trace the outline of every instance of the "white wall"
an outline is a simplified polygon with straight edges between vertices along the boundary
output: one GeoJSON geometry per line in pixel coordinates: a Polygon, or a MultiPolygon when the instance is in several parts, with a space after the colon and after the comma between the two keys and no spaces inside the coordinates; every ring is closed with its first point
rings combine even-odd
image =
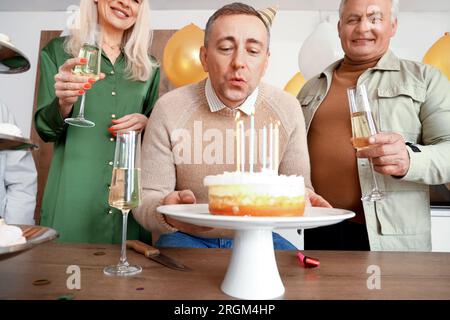
{"type": "MultiPolygon", "coordinates": [[[[27,137],[30,133],[35,81],[39,41],[41,30],[53,30],[64,29],[69,13],[63,12],[0,12],[0,33],[7,33],[12,39],[14,44],[22,50],[30,58],[32,66],[30,71],[17,75],[0,75],[0,99],[6,103],[14,113],[19,126],[27,137]]],[[[314,29],[321,20],[329,15],[331,23],[335,24],[337,20],[337,12],[301,11],[279,11],[274,21],[271,39],[271,61],[265,77],[265,81],[282,88],[298,70],[298,53],[302,43],[314,29]]],[[[400,14],[398,32],[392,43],[393,50],[402,57],[420,61],[429,47],[447,31],[450,31],[450,12],[406,12],[400,14]]],[[[192,22],[203,28],[212,11],[154,11],[152,23],[155,29],[173,29],[180,28],[192,22]]]]}
{"type": "MultiPolygon", "coordinates": [[[[30,136],[32,110],[40,34],[40,30],[59,30],[64,28],[70,13],[62,12],[0,12],[0,33],[8,34],[12,39],[14,44],[24,52],[29,57],[31,64],[31,70],[23,74],[15,75],[0,75],[0,97],[12,110],[20,127],[26,136],[30,136]]],[[[285,85],[298,70],[298,53],[303,42],[323,18],[329,17],[332,24],[336,24],[338,19],[337,12],[301,11],[279,11],[274,21],[271,38],[271,61],[264,80],[281,88],[285,85]]],[[[393,40],[391,47],[400,57],[420,61],[429,47],[447,31],[450,31],[450,12],[404,12],[399,15],[399,28],[396,36],[393,40]]],[[[154,29],[178,29],[190,23],[194,23],[203,28],[212,11],[154,11],[152,22],[154,29]]],[[[302,237],[298,236],[295,230],[282,231],[283,234],[300,248],[304,247],[302,237]]],[[[440,237],[433,236],[434,242],[440,237]]]]}

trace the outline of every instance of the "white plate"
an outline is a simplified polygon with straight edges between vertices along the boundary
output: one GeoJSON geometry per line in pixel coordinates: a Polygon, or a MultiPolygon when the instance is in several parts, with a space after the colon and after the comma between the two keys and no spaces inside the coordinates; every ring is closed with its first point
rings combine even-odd
{"type": "Polygon", "coordinates": [[[258,229],[291,228],[306,229],[329,225],[337,223],[355,216],[355,213],[347,210],[331,208],[306,207],[304,216],[296,217],[263,217],[241,216],[230,216],[214,215],[209,212],[208,208],[208,204],[183,204],[181,205],[165,205],[157,208],[158,212],[171,216],[181,221],[202,226],[216,227],[221,228],[237,230],[258,229]]]}
{"type": "Polygon", "coordinates": [[[20,137],[18,137],[0,133],[0,150],[22,150],[29,149],[38,148],[38,146],[28,139],[20,137]]]}
{"type": "Polygon", "coordinates": [[[51,228],[42,226],[20,225],[15,225],[25,230],[28,228],[35,228],[40,230],[35,235],[27,239],[26,243],[22,244],[15,245],[9,246],[0,246],[0,261],[14,256],[32,248],[40,244],[54,239],[59,236],[57,231],[51,228]]]}

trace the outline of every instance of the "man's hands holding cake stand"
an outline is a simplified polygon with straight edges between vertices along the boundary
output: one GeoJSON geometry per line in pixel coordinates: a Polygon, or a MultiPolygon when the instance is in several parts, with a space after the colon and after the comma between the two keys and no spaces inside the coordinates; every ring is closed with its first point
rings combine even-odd
{"type": "MultiPolygon", "coordinates": [[[[174,191],[169,194],[165,197],[163,201],[163,205],[184,204],[196,204],[196,198],[194,194],[191,190],[186,189],[181,191],[174,191]]],[[[213,229],[214,228],[199,226],[179,221],[170,217],[170,216],[165,215],[165,219],[168,224],[180,231],[190,234],[194,233],[205,232],[213,229]]]]}
{"type": "Polygon", "coordinates": [[[306,196],[306,206],[332,208],[332,206],[321,196],[316,193],[312,190],[308,188],[305,188],[306,196]]]}
{"type": "MultiPolygon", "coordinates": [[[[196,204],[196,198],[194,194],[191,190],[187,189],[180,191],[174,191],[169,194],[165,197],[163,201],[163,205],[184,204],[196,204]]],[[[214,228],[199,226],[179,221],[168,216],[165,216],[165,219],[168,224],[181,231],[187,233],[192,233],[205,232],[210,230],[214,228]]],[[[309,188],[305,188],[306,192],[306,206],[332,208],[332,206],[322,197],[309,188]]]]}

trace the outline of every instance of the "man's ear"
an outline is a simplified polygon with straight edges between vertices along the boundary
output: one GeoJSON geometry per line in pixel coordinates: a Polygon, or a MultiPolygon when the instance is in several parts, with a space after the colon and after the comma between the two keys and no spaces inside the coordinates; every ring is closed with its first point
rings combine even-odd
{"type": "Polygon", "coordinates": [[[395,19],[392,23],[392,32],[391,37],[394,37],[396,33],[398,25],[398,20],[396,17],[395,19]]]}
{"type": "Polygon", "coordinates": [[[270,51],[267,51],[267,55],[265,64],[264,69],[263,75],[264,75],[267,69],[269,63],[270,53],[271,55],[270,51]]]}
{"type": "Polygon", "coordinates": [[[340,19],[337,24],[338,35],[340,39],[341,22],[340,19]]]}
{"type": "Polygon", "coordinates": [[[207,51],[205,46],[202,46],[200,49],[199,55],[200,61],[202,65],[204,71],[207,72],[208,72],[207,59],[207,51]]]}

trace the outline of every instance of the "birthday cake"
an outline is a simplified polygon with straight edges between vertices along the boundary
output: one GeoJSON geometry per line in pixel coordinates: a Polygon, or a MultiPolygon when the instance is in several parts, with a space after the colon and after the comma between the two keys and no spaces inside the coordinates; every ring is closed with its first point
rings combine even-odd
{"type": "Polygon", "coordinates": [[[304,212],[305,202],[305,193],[304,178],[301,176],[291,176],[279,175],[274,171],[264,170],[261,172],[252,173],[246,172],[228,172],[218,175],[206,176],[204,179],[204,185],[208,187],[209,210],[212,214],[219,215],[250,216],[302,216],[304,212]]]}

